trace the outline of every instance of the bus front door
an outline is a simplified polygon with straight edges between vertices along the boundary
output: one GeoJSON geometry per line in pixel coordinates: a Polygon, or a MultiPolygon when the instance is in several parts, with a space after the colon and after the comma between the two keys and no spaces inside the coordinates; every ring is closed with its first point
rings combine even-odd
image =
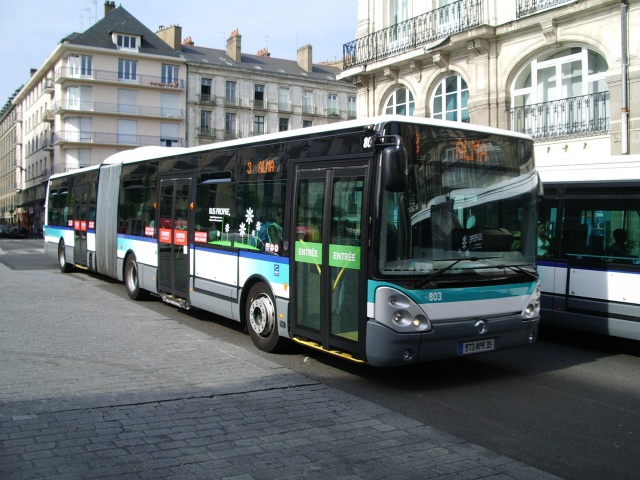
{"type": "Polygon", "coordinates": [[[90,208],[89,204],[90,198],[90,184],[81,185],[75,186],[74,209],[74,264],[79,265],[87,266],[88,262],[87,255],[87,232],[89,221],[89,214],[90,208]]]}
{"type": "Polygon", "coordinates": [[[158,270],[157,274],[158,290],[165,301],[186,307],[189,299],[190,251],[189,239],[191,210],[191,190],[192,178],[168,178],[160,179],[159,198],[159,207],[156,211],[156,220],[158,227],[158,270]]]}
{"type": "Polygon", "coordinates": [[[363,239],[367,232],[364,207],[368,203],[365,197],[366,167],[324,168],[308,168],[299,166],[296,170],[296,186],[291,237],[296,241],[293,255],[292,292],[294,320],[292,324],[292,332],[295,340],[355,360],[364,360],[364,337],[366,317],[366,258],[363,239]]]}

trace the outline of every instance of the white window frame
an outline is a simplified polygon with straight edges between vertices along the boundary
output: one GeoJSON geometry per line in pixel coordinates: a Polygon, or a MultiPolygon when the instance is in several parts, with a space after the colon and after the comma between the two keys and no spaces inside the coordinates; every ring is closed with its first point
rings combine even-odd
{"type": "Polygon", "coordinates": [[[161,64],[161,83],[166,84],[175,84],[179,83],[179,66],[170,64],[161,64]]]}
{"type": "Polygon", "coordinates": [[[441,79],[434,90],[431,101],[431,114],[432,118],[469,123],[470,119],[468,109],[469,89],[468,84],[463,77],[457,74],[452,74],[441,79]],[[451,91],[446,90],[451,81],[455,81],[455,90],[451,91]],[[436,113],[436,103],[440,99],[441,103],[441,110],[436,113]],[[451,97],[455,98],[455,105],[451,106],[448,102],[451,97]]]}
{"type": "Polygon", "coordinates": [[[112,41],[117,46],[117,50],[126,51],[139,51],[139,47],[141,42],[141,36],[123,34],[114,32],[112,35],[112,41]]]}
{"type": "Polygon", "coordinates": [[[384,113],[389,114],[393,114],[409,116],[413,116],[415,109],[415,98],[411,90],[407,87],[403,85],[394,90],[386,101],[384,109],[384,113]],[[398,101],[398,93],[403,90],[406,92],[405,99],[404,101],[398,101]],[[404,107],[404,113],[398,110],[404,107]]]}
{"type": "MultiPolygon", "coordinates": [[[[525,65],[515,77],[511,86],[511,108],[517,108],[538,105],[524,111],[518,120],[512,117],[511,128],[535,135],[539,132],[550,134],[555,131],[559,135],[576,133],[569,131],[564,131],[563,127],[603,120],[598,110],[591,112],[588,107],[583,109],[578,116],[580,119],[570,117],[576,112],[570,107],[564,109],[564,116],[553,115],[553,107],[546,108],[544,104],[608,91],[606,79],[609,68],[604,57],[596,51],[585,46],[569,45],[544,52],[525,65]],[[597,55],[607,65],[607,70],[589,74],[589,54],[597,55]],[[575,79],[577,75],[568,75],[564,67],[580,63],[579,81],[565,82],[575,79]],[[541,73],[545,70],[549,73],[546,77],[541,73]],[[571,49],[581,49],[572,54],[571,49]],[[558,56],[567,50],[567,55],[558,56]],[[549,85],[553,79],[553,88],[549,85]]],[[[608,99],[604,111],[610,111],[608,99]]],[[[581,107],[576,105],[576,110],[581,107]]]]}
{"type": "Polygon", "coordinates": [[[124,58],[118,58],[118,80],[121,82],[137,82],[137,60],[135,60],[124,58]]]}

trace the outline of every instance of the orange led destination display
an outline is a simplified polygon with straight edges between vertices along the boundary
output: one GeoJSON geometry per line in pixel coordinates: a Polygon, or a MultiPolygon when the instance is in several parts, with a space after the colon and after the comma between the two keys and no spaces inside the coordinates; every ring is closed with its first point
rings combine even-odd
{"type": "Polygon", "coordinates": [[[249,175],[255,174],[259,174],[276,173],[276,163],[275,159],[266,159],[260,161],[255,164],[251,161],[247,162],[246,167],[246,174],[249,175]]]}
{"type": "Polygon", "coordinates": [[[462,160],[480,163],[487,163],[489,160],[488,148],[486,142],[482,140],[472,140],[459,138],[456,143],[455,152],[455,156],[457,160],[462,160]]]}

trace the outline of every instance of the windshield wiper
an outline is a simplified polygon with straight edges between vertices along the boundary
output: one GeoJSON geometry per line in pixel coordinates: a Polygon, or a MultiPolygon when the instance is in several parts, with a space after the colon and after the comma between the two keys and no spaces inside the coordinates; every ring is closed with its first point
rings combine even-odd
{"type": "Polygon", "coordinates": [[[432,281],[436,278],[440,276],[445,272],[449,270],[459,263],[463,261],[477,261],[481,259],[478,257],[467,257],[465,258],[461,258],[454,261],[445,267],[438,270],[433,273],[418,283],[417,288],[419,289],[423,288],[432,281]]]}
{"type": "MultiPolygon", "coordinates": [[[[504,269],[508,269],[517,273],[525,274],[530,276],[535,279],[538,279],[538,275],[525,269],[520,266],[516,265],[496,264],[487,261],[486,263],[495,268],[504,269]]],[[[480,260],[485,260],[484,258],[480,260]]]]}

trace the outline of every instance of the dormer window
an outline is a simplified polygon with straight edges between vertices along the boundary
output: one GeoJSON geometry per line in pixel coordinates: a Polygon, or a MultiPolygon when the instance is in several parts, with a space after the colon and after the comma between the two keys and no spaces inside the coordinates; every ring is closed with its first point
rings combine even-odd
{"type": "Polygon", "coordinates": [[[113,40],[116,45],[118,50],[123,50],[138,51],[140,43],[140,37],[138,36],[121,34],[113,33],[112,36],[113,40]]]}

